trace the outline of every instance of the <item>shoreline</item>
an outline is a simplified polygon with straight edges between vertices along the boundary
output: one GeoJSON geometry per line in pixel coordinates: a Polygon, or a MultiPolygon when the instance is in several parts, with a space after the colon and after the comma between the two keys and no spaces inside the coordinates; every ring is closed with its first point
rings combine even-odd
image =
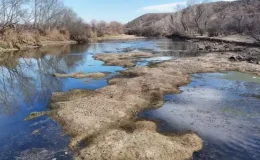
{"type": "Polygon", "coordinates": [[[137,36],[133,35],[129,35],[123,34],[124,35],[110,36],[100,37],[94,38],[90,38],[89,41],[92,42],[108,41],[117,40],[134,40],[141,39],[145,39],[148,37],[137,36]]]}
{"type": "MultiPolygon", "coordinates": [[[[73,40],[70,40],[66,41],[42,41],[38,44],[33,46],[31,45],[25,45],[25,47],[18,49],[20,48],[11,48],[5,49],[1,48],[0,51],[0,53],[16,51],[20,51],[25,50],[25,51],[29,49],[35,49],[48,46],[62,45],[73,44],[78,44],[78,42],[73,40]]],[[[119,35],[115,36],[108,36],[104,37],[90,38],[87,43],[102,42],[102,41],[119,40],[117,41],[124,40],[134,40],[141,39],[145,39],[148,37],[143,37],[132,35],[119,35]]]]}
{"type": "MultiPolygon", "coordinates": [[[[148,109],[161,107],[164,103],[163,98],[163,94],[174,93],[179,93],[179,87],[190,83],[190,74],[199,73],[225,71],[231,71],[233,70],[260,75],[260,69],[259,65],[242,62],[232,62],[228,61],[228,57],[235,54],[234,52],[229,52],[224,55],[220,55],[217,53],[212,53],[207,55],[191,58],[182,58],[161,63],[151,67],[147,66],[143,67],[134,67],[119,73],[124,76],[134,77],[132,78],[115,78],[108,81],[109,85],[95,91],[89,91],[85,90],[54,94],[50,106],[55,109],[55,113],[50,116],[60,123],[63,129],[74,137],[71,141],[70,147],[77,148],[77,145],[85,142],[89,142],[88,146],[81,146],[75,154],[75,158],[82,159],[88,155],[93,155],[92,158],[97,158],[101,156],[98,152],[107,147],[106,155],[107,153],[112,159],[121,155],[110,155],[116,151],[106,145],[109,143],[116,145],[121,141],[113,140],[104,142],[103,137],[113,137],[114,134],[121,134],[130,130],[132,131],[122,137],[130,137],[123,143],[134,148],[138,146],[133,146],[132,138],[140,134],[144,134],[140,129],[145,131],[162,135],[154,129],[148,128],[144,125],[140,128],[140,124],[135,118],[137,113],[144,109],[148,109]],[[72,106],[75,110],[71,111],[72,106]],[[115,133],[111,135],[110,131],[115,133]],[[101,106],[106,106],[106,108],[100,107],[101,106]]],[[[179,159],[184,159],[184,155],[189,159],[193,152],[202,149],[202,141],[196,135],[191,133],[188,137],[194,137],[190,140],[195,148],[186,148],[178,151],[181,156],[179,159]]],[[[153,126],[154,122],[142,121],[148,126],[153,126]]],[[[134,156],[131,150],[130,151],[122,149],[129,154],[131,159],[134,156]]],[[[145,134],[141,139],[144,141],[151,141],[145,134]]],[[[166,137],[159,137],[158,139],[152,139],[157,143],[166,137]]],[[[159,156],[165,152],[159,151],[152,156],[159,156]]],[[[114,56],[114,60],[122,58],[119,54],[114,56]]],[[[148,156],[141,151],[137,151],[139,155],[148,156]]],[[[184,137],[174,135],[179,141],[184,137]]],[[[146,143],[143,147],[148,147],[152,144],[146,143]]],[[[129,57],[123,60],[132,62],[129,57]]],[[[164,159],[171,157],[169,152],[164,159]]],[[[110,63],[109,60],[104,63],[110,63]]],[[[187,143],[185,140],[181,143],[187,143]]]]}
{"type": "Polygon", "coordinates": [[[23,48],[20,49],[16,48],[4,49],[0,49],[0,53],[5,53],[6,51],[6,53],[14,51],[21,51],[26,50],[24,51],[31,49],[35,49],[44,47],[49,46],[62,45],[73,44],[77,44],[77,42],[75,41],[70,40],[68,41],[44,41],[40,42],[40,44],[33,46],[28,45],[23,48]]]}
{"type": "Polygon", "coordinates": [[[239,46],[256,47],[260,47],[260,42],[257,41],[247,36],[240,35],[236,35],[232,36],[232,35],[224,37],[216,37],[198,36],[183,35],[175,37],[173,36],[167,36],[167,38],[169,38],[173,40],[180,40],[178,39],[187,40],[193,40],[206,41],[215,42],[228,43],[233,44],[239,46]]]}

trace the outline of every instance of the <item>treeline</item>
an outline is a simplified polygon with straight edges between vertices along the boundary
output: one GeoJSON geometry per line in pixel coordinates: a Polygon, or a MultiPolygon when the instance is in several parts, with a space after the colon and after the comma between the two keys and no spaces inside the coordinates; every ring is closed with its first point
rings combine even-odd
{"type": "Polygon", "coordinates": [[[158,36],[181,35],[204,35],[213,36],[235,34],[246,34],[251,36],[260,42],[260,0],[244,0],[229,2],[218,2],[210,3],[206,2],[202,3],[198,0],[188,0],[186,7],[182,8],[184,6],[177,6],[177,12],[170,14],[166,17],[160,20],[153,22],[148,26],[144,26],[145,22],[137,21],[131,22],[131,25],[126,25],[129,34],[136,34],[146,36],[158,36]]]}
{"type": "MultiPolygon", "coordinates": [[[[103,21],[99,21],[93,20],[90,24],[86,23],[70,8],[64,5],[63,0],[0,0],[0,24],[1,44],[7,41],[9,43],[14,45],[20,41],[30,41],[53,40],[69,40],[86,41],[90,38],[94,37],[98,37],[106,35],[116,34],[120,34],[124,32],[124,28],[122,24],[118,22],[113,22],[107,23],[103,21]]],[[[30,43],[36,43],[35,41],[30,43]]],[[[8,43],[9,47],[12,47],[8,43]]]]}

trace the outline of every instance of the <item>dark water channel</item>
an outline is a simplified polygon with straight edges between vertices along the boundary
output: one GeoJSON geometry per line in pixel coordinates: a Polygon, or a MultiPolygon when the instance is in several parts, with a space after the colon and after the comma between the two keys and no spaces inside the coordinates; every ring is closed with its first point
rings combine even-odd
{"type": "Polygon", "coordinates": [[[171,132],[177,132],[182,133],[191,131],[198,133],[205,143],[202,151],[194,154],[194,160],[201,160],[208,159],[217,160],[260,160],[260,77],[255,76],[253,75],[236,72],[224,72],[222,73],[214,73],[194,74],[191,83],[188,85],[180,88],[182,92],[176,95],[165,95],[165,103],[163,107],[158,109],[145,111],[139,114],[139,117],[159,122],[159,130],[166,133],[171,132]]]}
{"type": "Polygon", "coordinates": [[[32,50],[7,53],[0,56],[0,160],[25,159],[72,159],[72,153],[68,148],[70,137],[64,134],[59,125],[49,117],[45,116],[29,121],[23,121],[24,118],[34,111],[43,111],[47,110],[47,106],[52,93],[58,91],[68,91],[72,89],[88,89],[92,90],[103,87],[107,85],[107,79],[115,75],[120,71],[124,70],[124,68],[115,66],[103,66],[103,62],[92,59],[94,54],[102,53],[120,52],[130,50],[150,51],[156,54],[160,54],[161,57],[156,59],[143,59],[138,62],[138,65],[146,65],[150,62],[155,62],[186,56],[196,56],[196,52],[192,52],[192,44],[184,42],[175,42],[165,39],[145,39],[147,40],[116,41],[112,41],[80,45],[55,46],[32,50]],[[61,79],[51,76],[55,73],[71,73],[80,71],[85,73],[96,72],[108,72],[112,73],[108,77],[99,80],[83,79],[75,79],[69,78],[61,79]]]}

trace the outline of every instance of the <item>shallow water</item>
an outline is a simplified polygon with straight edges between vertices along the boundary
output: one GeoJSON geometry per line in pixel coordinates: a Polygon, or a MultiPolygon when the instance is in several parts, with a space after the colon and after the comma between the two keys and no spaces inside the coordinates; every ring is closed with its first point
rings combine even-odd
{"type": "Polygon", "coordinates": [[[176,95],[165,95],[165,104],[159,109],[143,111],[138,116],[146,119],[153,120],[158,122],[158,130],[162,132],[178,132],[182,133],[191,131],[198,133],[205,143],[202,151],[194,154],[194,158],[199,160],[203,159],[250,160],[260,160],[260,77],[248,74],[236,72],[223,72],[221,73],[214,73],[194,74],[192,78],[192,82],[188,85],[180,88],[182,92],[176,95]]]}
{"type": "Polygon", "coordinates": [[[156,62],[184,56],[196,56],[196,53],[191,52],[193,45],[189,43],[179,42],[173,42],[167,39],[146,39],[140,40],[111,41],[81,45],[61,46],[54,46],[33,50],[9,53],[0,56],[0,151],[0,159],[50,159],[54,158],[61,159],[72,159],[72,152],[67,148],[70,137],[64,134],[59,125],[49,117],[45,116],[29,121],[23,121],[24,118],[34,111],[43,111],[47,110],[47,106],[52,93],[58,91],[68,91],[72,89],[87,89],[94,90],[103,87],[107,85],[107,79],[115,75],[120,71],[125,69],[121,67],[111,66],[103,66],[103,62],[92,59],[94,54],[101,53],[123,52],[126,48],[133,50],[150,51],[155,54],[159,54],[163,58],[155,59],[144,59],[139,61],[137,65],[146,65],[151,62],[156,62]],[[110,72],[111,74],[107,77],[99,80],[83,79],[75,79],[69,78],[61,79],[51,76],[55,73],[71,73],[80,71],[87,73],[94,72],[110,72]]]}

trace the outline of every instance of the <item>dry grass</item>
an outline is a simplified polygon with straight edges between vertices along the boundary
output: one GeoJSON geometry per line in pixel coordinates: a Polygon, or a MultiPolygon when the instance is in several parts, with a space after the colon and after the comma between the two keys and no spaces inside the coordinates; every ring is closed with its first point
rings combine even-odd
{"type": "Polygon", "coordinates": [[[45,34],[41,35],[41,41],[65,41],[70,40],[70,35],[68,31],[66,30],[62,30],[55,29],[48,31],[48,30],[43,33],[45,34]]]}
{"type": "MultiPolygon", "coordinates": [[[[103,159],[107,157],[110,159],[173,159],[187,159],[191,158],[193,152],[201,149],[202,145],[201,139],[195,134],[175,135],[162,135],[156,132],[154,123],[148,122],[143,122],[139,123],[135,121],[136,114],[142,110],[153,107],[160,107],[163,103],[163,94],[179,93],[178,87],[186,84],[190,82],[190,74],[201,72],[211,72],[231,70],[254,73],[260,75],[260,69],[259,65],[251,64],[244,62],[232,62],[228,61],[228,57],[236,53],[228,53],[221,55],[212,53],[205,56],[189,58],[183,58],[162,63],[157,65],[152,68],[146,67],[134,67],[128,70],[122,72],[122,74],[135,75],[135,78],[119,78],[110,80],[110,85],[94,91],[75,95],[76,96],[71,98],[72,92],[65,93],[60,96],[62,98],[56,98],[55,105],[60,107],[52,117],[58,121],[66,131],[74,136],[70,145],[73,149],[82,141],[91,139],[91,143],[87,145],[83,144],[75,155],[75,159],[103,159]]],[[[134,58],[145,55],[129,54],[110,54],[114,59],[126,59],[130,61],[134,58]]],[[[99,57],[110,61],[109,56],[99,57]]]]}
{"type": "Polygon", "coordinates": [[[109,74],[107,73],[103,73],[99,72],[93,73],[84,74],[83,72],[78,72],[70,74],[65,74],[55,73],[54,76],[58,78],[74,78],[78,79],[87,78],[98,79],[106,77],[109,74]]]}
{"type": "Polygon", "coordinates": [[[155,160],[159,159],[170,160],[178,160],[189,159],[192,155],[194,151],[199,151],[202,147],[202,142],[200,138],[196,135],[192,134],[188,134],[183,136],[176,136],[172,137],[166,136],[160,134],[155,131],[156,125],[151,122],[136,122],[136,129],[131,133],[118,129],[113,129],[92,139],[91,143],[88,148],[81,150],[79,154],[76,158],[76,160],[86,159],[90,160],[99,159],[108,159],[112,160],[125,159],[133,160],[138,159],[151,159],[155,160]]]}
{"type": "Polygon", "coordinates": [[[34,48],[41,46],[41,41],[68,41],[69,39],[69,35],[68,31],[64,30],[59,30],[55,29],[50,31],[46,31],[43,33],[41,33],[37,30],[28,30],[18,31],[10,29],[8,30],[7,30],[2,34],[0,42],[0,48],[5,49],[11,49],[15,48],[21,50],[21,49],[34,48]]]}
{"type": "Polygon", "coordinates": [[[125,54],[120,53],[104,54],[98,54],[94,56],[94,58],[105,62],[105,65],[116,66],[131,67],[135,66],[134,59],[132,58],[147,58],[152,56],[152,54],[151,53],[141,52],[133,52],[129,53],[123,53],[125,54]]]}

